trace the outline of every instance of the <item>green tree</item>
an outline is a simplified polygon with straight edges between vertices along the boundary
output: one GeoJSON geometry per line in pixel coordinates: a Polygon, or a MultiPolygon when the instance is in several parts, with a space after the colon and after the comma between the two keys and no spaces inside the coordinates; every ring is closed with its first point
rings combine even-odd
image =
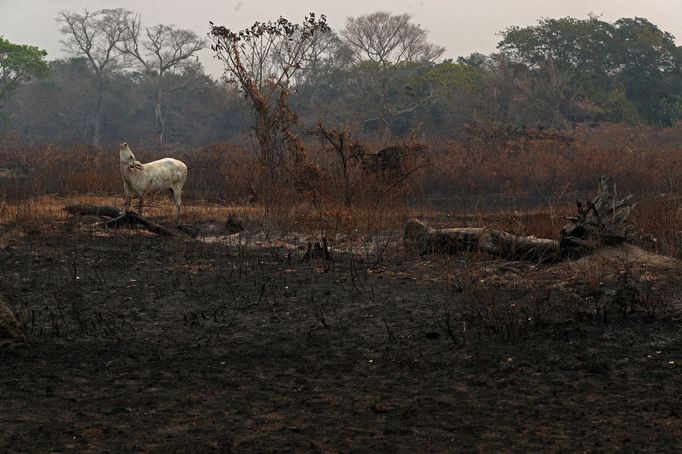
{"type": "Polygon", "coordinates": [[[618,66],[618,79],[624,88],[628,98],[635,102],[641,116],[651,123],[665,125],[671,122],[670,114],[674,115],[675,109],[661,108],[675,105],[682,94],[680,85],[670,83],[679,78],[680,65],[682,61],[674,40],[674,36],[661,30],[655,25],[643,18],[624,18],[615,22],[615,30],[616,52],[614,58],[618,66]]]}
{"type": "Polygon", "coordinates": [[[552,125],[557,126],[563,123],[601,118],[610,121],[635,121],[640,118],[652,124],[667,125],[679,117],[679,101],[682,94],[681,55],[674,42],[674,37],[643,18],[623,18],[611,24],[592,16],[584,20],[569,18],[540,20],[537,26],[523,27],[510,27],[503,32],[498,48],[513,60],[529,67],[531,76],[521,87],[525,99],[534,109],[539,118],[552,118],[552,125]]]}
{"type": "Polygon", "coordinates": [[[475,111],[481,107],[482,91],[485,80],[485,73],[483,69],[455,62],[449,59],[434,65],[418,65],[419,71],[413,71],[407,74],[401,80],[400,90],[392,96],[396,98],[410,97],[402,103],[408,104],[417,102],[420,98],[430,101],[418,109],[395,118],[393,128],[397,134],[404,135],[416,130],[431,134],[452,135],[462,128],[467,119],[473,115],[475,111]]]}
{"type": "Polygon", "coordinates": [[[483,89],[476,92],[483,107],[480,113],[486,117],[493,118],[504,123],[510,122],[513,117],[518,117],[519,112],[514,109],[519,100],[525,96],[521,93],[528,82],[528,68],[525,63],[512,61],[509,55],[502,53],[497,53],[486,56],[479,53],[474,53],[467,57],[459,57],[458,62],[463,65],[478,70],[481,74],[483,89]]]}
{"type": "Polygon", "coordinates": [[[615,66],[613,59],[613,44],[614,26],[593,15],[585,19],[577,19],[569,17],[557,19],[546,18],[539,21],[537,26],[522,27],[514,26],[508,28],[501,33],[503,39],[498,44],[498,49],[508,55],[515,61],[521,62],[532,68],[542,67],[550,58],[558,70],[575,70],[575,75],[587,78],[605,79],[615,66]]]}
{"type": "Polygon", "coordinates": [[[614,60],[614,26],[593,16],[583,20],[568,17],[559,19],[543,19],[535,26],[523,27],[512,26],[501,33],[503,39],[498,44],[498,48],[509,57],[512,63],[525,65],[529,71],[521,73],[515,83],[517,89],[515,98],[526,118],[524,122],[540,126],[567,127],[576,122],[593,120],[603,116],[603,108],[594,104],[589,95],[608,93],[612,87],[612,75],[618,65],[614,60]]]}
{"type": "Polygon", "coordinates": [[[8,41],[4,37],[0,36],[0,107],[17,89],[21,85],[35,78],[41,78],[47,76],[49,70],[47,62],[45,60],[47,53],[43,50],[33,46],[12,44],[8,41]]]}

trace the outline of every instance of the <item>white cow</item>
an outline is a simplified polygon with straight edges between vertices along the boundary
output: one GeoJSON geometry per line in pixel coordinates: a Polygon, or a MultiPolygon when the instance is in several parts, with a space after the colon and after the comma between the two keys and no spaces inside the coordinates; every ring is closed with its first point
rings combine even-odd
{"type": "Polygon", "coordinates": [[[147,194],[170,190],[174,200],[176,208],[175,222],[179,220],[181,203],[181,193],[187,177],[187,166],[179,160],[171,158],[165,158],[144,164],[136,160],[136,159],[127,143],[122,143],[120,147],[120,168],[124,183],[125,209],[129,210],[132,196],[139,197],[138,215],[143,216],[143,196],[147,194]]]}

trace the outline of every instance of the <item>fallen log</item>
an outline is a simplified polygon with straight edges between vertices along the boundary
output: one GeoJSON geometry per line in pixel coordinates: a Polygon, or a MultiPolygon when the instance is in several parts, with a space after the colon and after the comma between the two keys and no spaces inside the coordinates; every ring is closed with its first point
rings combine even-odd
{"type": "Polygon", "coordinates": [[[577,212],[575,216],[567,217],[568,222],[560,232],[560,241],[539,238],[532,236],[520,236],[497,230],[478,228],[463,228],[431,229],[419,220],[411,218],[405,226],[404,239],[406,246],[417,250],[420,254],[435,253],[452,253],[464,251],[479,251],[508,259],[521,260],[555,261],[565,257],[578,257],[592,252],[600,246],[618,244],[625,242],[637,243],[643,239],[638,230],[628,219],[637,203],[632,203],[632,195],[618,201],[616,184],[611,191],[609,187],[610,180],[604,176],[599,179],[596,196],[590,201],[577,202],[577,212]]]}
{"type": "Polygon", "coordinates": [[[183,236],[177,232],[154,222],[139,216],[136,213],[127,211],[123,214],[108,221],[104,224],[106,228],[120,228],[124,226],[135,227],[141,227],[156,234],[166,236],[183,236]]]}
{"type": "Polygon", "coordinates": [[[405,226],[404,239],[406,246],[416,250],[419,254],[464,252],[469,251],[477,251],[513,260],[530,260],[544,262],[560,260],[559,241],[539,238],[532,236],[521,236],[508,233],[503,231],[480,228],[462,228],[432,229],[422,222],[416,219],[410,219],[405,226]]]}
{"type": "Polygon", "coordinates": [[[179,237],[188,235],[197,236],[189,234],[193,230],[182,226],[175,228],[169,228],[140,216],[135,213],[130,211],[122,212],[117,208],[108,206],[88,205],[68,205],[63,209],[73,215],[94,215],[110,219],[104,222],[104,226],[109,229],[125,227],[140,227],[158,235],[179,237]]]}
{"type": "Polygon", "coordinates": [[[117,208],[108,206],[88,205],[69,205],[64,207],[64,210],[73,215],[90,215],[108,217],[112,218],[120,216],[123,213],[117,208]]]}

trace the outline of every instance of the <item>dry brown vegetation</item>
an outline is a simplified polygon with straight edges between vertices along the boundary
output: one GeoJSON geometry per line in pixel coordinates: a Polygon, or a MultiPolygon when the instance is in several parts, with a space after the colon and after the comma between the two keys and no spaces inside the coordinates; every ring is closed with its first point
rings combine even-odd
{"type": "MultiPolygon", "coordinates": [[[[476,205],[475,200],[480,198],[479,209],[498,199],[497,208],[506,208],[515,201],[526,206],[570,200],[573,193],[591,191],[596,180],[606,173],[622,186],[624,192],[633,193],[639,197],[678,191],[682,184],[682,121],[667,129],[610,125],[596,128],[580,127],[568,136],[570,141],[547,137],[509,135],[499,131],[492,137],[482,137],[475,130],[456,141],[430,141],[423,152],[430,162],[423,171],[412,174],[409,179],[427,203],[451,204],[447,211],[465,211],[476,205]]],[[[119,176],[115,171],[116,147],[103,147],[100,151],[85,145],[69,146],[37,145],[29,147],[6,140],[0,146],[0,175],[3,191],[8,198],[23,198],[50,193],[56,194],[91,193],[117,194],[120,190],[119,176]]],[[[193,174],[188,183],[188,196],[196,200],[216,200],[233,203],[244,201],[249,193],[249,184],[257,184],[259,170],[254,154],[245,148],[227,144],[216,144],[203,148],[171,147],[162,151],[135,148],[145,162],[166,155],[173,155],[188,162],[193,174]]],[[[339,192],[340,167],[334,152],[322,142],[308,143],[308,156],[320,167],[321,179],[316,189],[325,195],[324,200],[332,203],[339,192]]],[[[368,176],[360,173],[361,159],[353,159],[353,190],[364,199],[371,198],[370,185],[361,184],[368,176]]],[[[377,153],[382,147],[378,144],[371,144],[365,148],[367,153],[377,153]]]]}
{"type": "MultiPolygon", "coordinates": [[[[334,222],[337,229],[369,231],[399,225],[410,215],[427,215],[440,212],[467,219],[467,225],[481,225],[481,214],[499,220],[498,227],[516,233],[555,238],[563,223],[563,217],[573,209],[575,200],[590,197],[601,174],[611,176],[622,194],[631,193],[640,202],[634,218],[642,230],[658,239],[658,251],[677,255],[676,236],[680,226],[680,193],[682,184],[682,122],[666,129],[612,125],[595,128],[580,127],[569,136],[545,133],[521,134],[517,131],[488,131],[485,135],[475,128],[458,141],[434,141],[403,162],[399,172],[368,166],[363,153],[355,153],[349,160],[349,180],[353,203],[349,208],[344,202],[344,183],[341,165],[334,150],[324,141],[308,143],[308,158],[317,169],[312,173],[291,174],[275,183],[275,188],[265,188],[260,181],[261,170],[252,151],[235,145],[217,144],[202,148],[178,148],[161,151],[139,149],[140,160],[147,161],[171,154],[189,163],[190,175],[183,196],[190,204],[246,205],[251,200],[263,207],[263,196],[269,194],[264,210],[268,221],[299,228],[302,223],[334,222]]],[[[115,170],[116,148],[97,150],[85,145],[65,147],[47,145],[27,147],[6,140],[0,148],[0,205],[23,199],[11,214],[0,210],[0,217],[5,220],[29,214],[42,196],[81,197],[93,195],[117,197],[121,190],[120,176],[115,170]]],[[[378,144],[369,144],[362,149],[369,156],[383,148],[378,144]]]]}
{"type": "MultiPolygon", "coordinates": [[[[523,451],[552,450],[661,452],[682,449],[679,384],[682,344],[679,318],[682,266],[679,261],[681,125],[668,130],[630,129],[617,126],[577,130],[571,141],[519,137],[481,143],[472,135],[458,142],[429,143],[429,149],[397,171],[370,170],[359,159],[351,165],[352,205],[344,203],[344,181],[334,152],[312,142],[308,155],[320,170],[313,184],[295,187],[291,179],[269,193],[270,206],[260,203],[259,170],[249,151],[230,145],[162,151],[185,160],[190,170],[182,222],[200,231],[198,239],[161,238],[139,230],[105,230],[96,216],[67,216],[62,206],[77,203],[123,206],[115,149],[2,146],[0,153],[0,294],[22,326],[23,342],[0,350],[1,451],[91,450],[262,452],[277,451],[523,451]],[[403,222],[416,215],[435,227],[478,226],[555,239],[577,196],[589,198],[600,175],[610,175],[623,193],[634,193],[638,202],[633,221],[654,239],[645,249],[631,245],[603,249],[581,259],[550,264],[508,261],[474,252],[417,257],[401,242],[403,222]],[[246,220],[244,231],[230,235],[225,226],[226,217],[237,214],[246,220]],[[310,254],[309,245],[326,239],[332,256],[310,254]]],[[[150,206],[149,216],[161,222],[171,219],[171,202],[159,197],[150,206]]],[[[140,160],[153,160],[162,153],[139,149],[140,160]]]]}

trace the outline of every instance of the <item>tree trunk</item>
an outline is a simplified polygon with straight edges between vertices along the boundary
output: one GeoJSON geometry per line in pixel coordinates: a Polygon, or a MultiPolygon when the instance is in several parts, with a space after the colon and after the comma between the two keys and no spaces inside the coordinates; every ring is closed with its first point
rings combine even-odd
{"type": "Polygon", "coordinates": [[[343,168],[344,176],[344,205],[348,208],[350,208],[352,204],[352,190],[349,178],[347,166],[347,161],[344,161],[344,170],[343,168]]]}
{"type": "Polygon", "coordinates": [[[556,240],[538,238],[533,236],[520,236],[497,230],[491,230],[480,228],[465,228],[431,229],[425,224],[416,219],[410,219],[405,227],[404,238],[405,243],[408,248],[415,249],[421,254],[440,253],[450,253],[469,251],[477,251],[513,260],[556,261],[560,258],[559,244],[556,240]]]}
{"type": "Polygon", "coordinates": [[[102,73],[100,71],[97,75],[97,97],[94,111],[93,138],[93,147],[99,148],[100,144],[101,132],[101,108],[103,96],[103,86],[104,82],[102,73]]]}
{"type": "Polygon", "coordinates": [[[161,87],[162,79],[162,75],[159,75],[158,77],[156,93],[155,100],[155,126],[159,141],[159,146],[164,147],[165,120],[163,113],[162,100],[162,85],[161,87]]]}

